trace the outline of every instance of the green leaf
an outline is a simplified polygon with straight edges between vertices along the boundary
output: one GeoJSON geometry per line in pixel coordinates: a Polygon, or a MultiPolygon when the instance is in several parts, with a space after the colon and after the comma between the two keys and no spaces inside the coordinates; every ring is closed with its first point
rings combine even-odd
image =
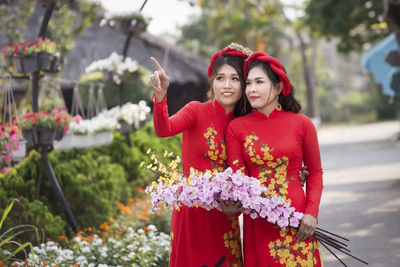
{"type": "Polygon", "coordinates": [[[1,230],[3,223],[6,218],[8,214],[12,208],[15,201],[14,199],[11,204],[8,206],[4,212],[3,216],[0,222],[0,230],[1,230]]]}

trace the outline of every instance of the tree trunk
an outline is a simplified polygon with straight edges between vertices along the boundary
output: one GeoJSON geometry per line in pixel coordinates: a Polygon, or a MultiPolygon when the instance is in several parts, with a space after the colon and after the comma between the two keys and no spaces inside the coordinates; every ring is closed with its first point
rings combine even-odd
{"type": "Polygon", "coordinates": [[[315,80],[315,68],[317,51],[316,50],[317,46],[317,42],[313,40],[312,49],[312,55],[311,64],[308,63],[308,59],[306,53],[307,45],[302,36],[300,32],[296,32],[300,43],[300,49],[302,60],[304,80],[305,80],[307,100],[307,115],[311,118],[318,118],[319,116],[317,104],[315,80]]]}

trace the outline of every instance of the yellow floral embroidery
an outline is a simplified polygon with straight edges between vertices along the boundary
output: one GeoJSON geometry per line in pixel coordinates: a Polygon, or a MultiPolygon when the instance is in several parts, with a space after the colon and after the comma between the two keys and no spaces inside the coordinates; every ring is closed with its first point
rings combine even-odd
{"type": "Polygon", "coordinates": [[[287,173],[287,168],[289,163],[289,159],[284,156],[280,158],[275,159],[271,153],[274,150],[266,144],[262,142],[260,144],[261,147],[260,150],[263,154],[257,152],[255,148],[255,142],[260,138],[252,132],[250,135],[246,136],[244,145],[246,152],[250,156],[250,160],[253,164],[258,165],[260,170],[259,175],[259,179],[262,184],[268,188],[267,197],[271,197],[275,195],[281,197],[287,201],[290,202],[286,197],[289,182],[286,177],[287,173]]]}
{"type": "Polygon", "coordinates": [[[314,256],[316,250],[318,250],[318,242],[314,239],[310,242],[303,242],[297,243],[295,237],[297,230],[291,228],[284,231],[281,229],[280,234],[281,237],[274,242],[270,242],[268,246],[270,254],[275,260],[278,263],[282,264],[286,266],[313,266],[317,264],[317,260],[314,256]]]}
{"type": "Polygon", "coordinates": [[[242,262],[241,250],[240,231],[238,220],[239,219],[234,219],[232,222],[232,231],[225,233],[223,237],[225,246],[235,258],[234,262],[230,262],[227,266],[240,267],[243,265],[242,262]]]}
{"type": "MultiPolygon", "coordinates": [[[[250,157],[250,161],[259,168],[259,179],[262,184],[268,188],[267,197],[271,197],[276,195],[284,199],[290,203],[291,199],[287,199],[289,181],[287,175],[287,168],[289,164],[289,159],[285,155],[280,158],[276,158],[270,153],[274,150],[266,144],[262,142],[259,143],[261,153],[256,151],[255,146],[255,142],[260,139],[253,132],[248,136],[246,136],[244,147],[250,157]]],[[[280,232],[280,238],[268,244],[269,252],[276,262],[286,266],[313,266],[317,263],[317,259],[314,256],[316,250],[318,250],[318,243],[315,239],[311,242],[305,242],[297,243],[295,237],[297,230],[291,228],[280,232]]]]}
{"type": "Polygon", "coordinates": [[[205,154],[206,158],[208,158],[212,165],[214,171],[223,171],[227,166],[227,161],[226,148],[225,143],[223,138],[220,138],[220,143],[217,143],[215,139],[217,138],[217,132],[214,128],[212,124],[203,135],[206,140],[206,144],[208,145],[209,149],[205,154]]]}

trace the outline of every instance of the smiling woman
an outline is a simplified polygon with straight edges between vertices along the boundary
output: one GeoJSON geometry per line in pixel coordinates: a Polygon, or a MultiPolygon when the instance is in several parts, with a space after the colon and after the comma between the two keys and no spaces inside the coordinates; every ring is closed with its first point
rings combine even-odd
{"type": "MultiPolygon", "coordinates": [[[[246,50],[238,45],[231,45],[215,54],[211,59],[208,74],[212,99],[206,103],[202,103],[194,101],[189,103],[174,115],[169,118],[166,98],[169,85],[169,78],[164,70],[156,60],[151,58],[156,69],[151,78],[150,83],[154,90],[154,107],[153,114],[155,131],[159,137],[165,137],[182,133],[182,163],[183,174],[187,175],[191,172],[190,167],[202,172],[207,170],[223,171],[227,166],[226,149],[224,139],[225,130],[229,122],[236,116],[241,115],[243,99],[242,94],[244,83],[242,76],[244,61],[247,57],[246,50]]],[[[213,209],[208,211],[204,208],[184,207],[173,210],[171,224],[171,245],[170,266],[181,266],[196,267],[204,265],[213,266],[221,259],[228,266],[241,266],[242,261],[241,257],[239,225],[237,217],[228,221],[229,214],[213,209]]]]}

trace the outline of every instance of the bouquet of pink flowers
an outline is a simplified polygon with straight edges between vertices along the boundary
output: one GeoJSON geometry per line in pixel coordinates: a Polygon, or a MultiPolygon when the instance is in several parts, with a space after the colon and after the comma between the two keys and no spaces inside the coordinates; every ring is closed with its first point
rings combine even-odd
{"type": "MultiPolygon", "coordinates": [[[[289,202],[275,195],[271,197],[266,194],[268,189],[262,185],[260,181],[256,178],[247,176],[239,170],[235,172],[229,168],[222,172],[210,172],[212,171],[200,172],[192,169],[188,178],[176,169],[181,160],[178,155],[176,158],[172,153],[165,152],[164,157],[174,158],[169,164],[160,159],[150,148],[146,153],[151,155],[153,163],[149,164],[142,162],[141,165],[154,172],[159,174],[158,181],[153,183],[144,191],[151,196],[153,210],[159,210],[162,206],[166,208],[178,208],[182,206],[193,207],[199,207],[209,210],[214,208],[222,212],[221,201],[228,201],[232,200],[241,203],[242,207],[242,213],[248,214],[254,219],[259,217],[267,219],[271,223],[275,224],[284,229],[288,227],[298,228],[304,213],[295,212],[295,208],[291,207],[289,202]]],[[[365,264],[369,264],[364,261],[352,255],[344,242],[350,240],[322,229],[318,227],[313,236],[338,259],[343,266],[348,266],[329,248],[333,248],[365,264]]]]}
{"type": "Polygon", "coordinates": [[[239,170],[235,172],[229,168],[222,172],[213,172],[207,171],[203,173],[196,171],[192,171],[189,177],[186,177],[174,169],[167,171],[167,167],[176,165],[176,162],[167,166],[162,162],[153,153],[152,159],[157,162],[155,167],[153,164],[146,166],[147,168],[160,171],[165,170],[164,175],[160,177],[158,182],[154,182],[146,188],[146,193],[151,196],[153,206],[153,210],[158,210],[162,206],[169,208],[184,206],[191,207],[199,207],[209,210],[214,208],[222,212],[220,201],[225,201],[232,200],[242,203],[242,213],[250,215],[253,219],[258,217],[265,218],[270,222],[284,228],[289,226],[294,227],[298,227],[303,214],[297,211],[286,201],[278,196],[274,196],[270,198],[266,197],[267,188],[261,185],[260,181],[255,178],[247,176],[239,170]]]}

